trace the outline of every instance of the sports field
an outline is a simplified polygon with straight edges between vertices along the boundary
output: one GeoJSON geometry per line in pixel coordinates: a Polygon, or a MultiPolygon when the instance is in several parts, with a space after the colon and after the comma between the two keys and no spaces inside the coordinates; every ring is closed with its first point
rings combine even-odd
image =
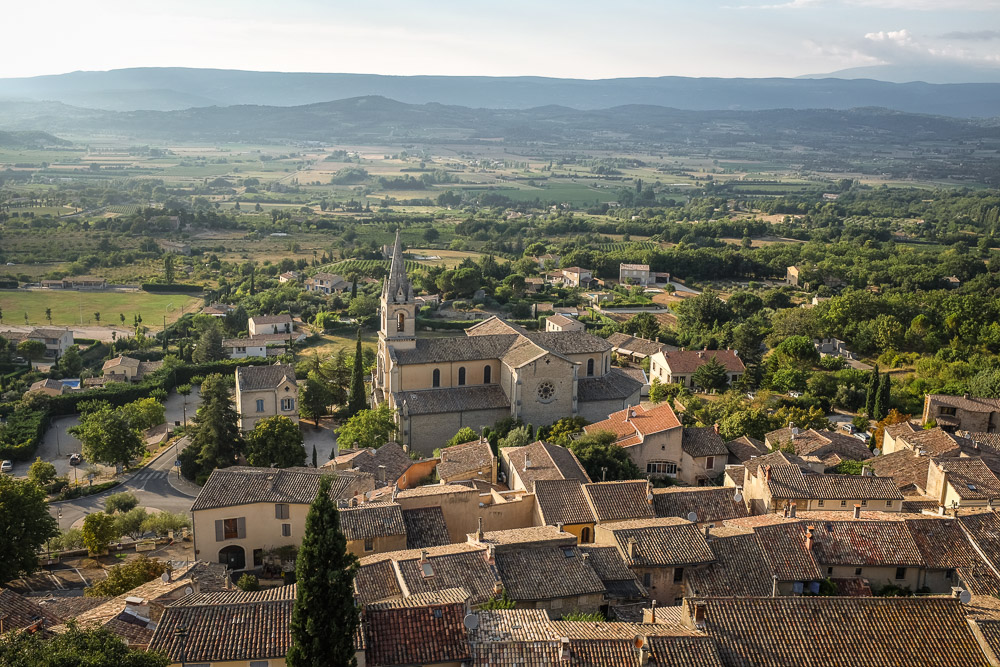
{"type": "Polygon", "coordinates": [[[126,327],[131,325],[136,314],[142,315],[144,325],[154,328],[161,328],[164,315],[170,323],[184,314],[200,308],[202,302],[200,298],[179,294],[154,294],[140,291],[132,292],[94,292],[66,290],[0,290],[0,305],[3,323],[14,325],[25,325],[25,313],[31,326],[44,326],[50,324],[46,316],[46,308],[51,309],[51,324],[62,325],[99,324],[94,313],[100,313],[100,324],[121,325],[120,313],[126,316],[126,327]]]}

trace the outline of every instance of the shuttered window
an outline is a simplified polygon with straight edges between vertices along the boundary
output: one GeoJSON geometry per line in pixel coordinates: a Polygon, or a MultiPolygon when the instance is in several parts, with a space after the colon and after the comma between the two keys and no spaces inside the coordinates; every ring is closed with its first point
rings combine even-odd
{"type": "Polygon", "coordinates": [[[289,504],[275,504],[275,519],[289,519],[289,504]]]}
{"type": "Polygon", "coordinates": [[[220,542],[225,540],[234,539],[244,539],[246,536],[246,525],[244,516],[237,518],[215,520],[216,535],[216,540],[220,542]]]}

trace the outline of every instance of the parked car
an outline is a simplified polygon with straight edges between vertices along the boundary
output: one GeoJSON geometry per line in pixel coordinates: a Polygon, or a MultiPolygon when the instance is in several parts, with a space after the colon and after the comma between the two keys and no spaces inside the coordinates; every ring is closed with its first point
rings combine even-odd
{"type": "Polygon", "coordinates": [[[859,432],[853,434],[853,438],[854,437],[866,443],[868,443],[871,437],[869,433],[865,432],[859,432]]]}
{"type": "Polygon", "coordinates": [[[851,435],[854,435],[857,431],[856,427],[850,422],[845,422],[841,424],[841,428],[851,435]]]}
{"type": "Polygon", "coordinates": [[[72,453],[69,458],[69,463],[74,466],[79,465],[82,461],[82,456],[78,453],[72,453]]]}
{"type": "Polygon", "coordinates": [[[802,393],[798,391],[789,391],[788,394],[791,398],[798,398],[802,396],[802,393]]]}
{"type": "Polygon", "coordinates": [[[11,460],[3,460],[0,464],[0,472],[7,473],[11,473],[13,470],[13,464],[11,460]]]}

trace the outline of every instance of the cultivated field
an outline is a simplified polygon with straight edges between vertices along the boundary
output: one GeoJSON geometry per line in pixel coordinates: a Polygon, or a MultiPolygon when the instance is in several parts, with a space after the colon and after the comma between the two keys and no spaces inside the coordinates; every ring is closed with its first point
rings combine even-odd
{"type": "Polygon", "coordinates": [[[145,325],[155,329],[161,327],[164,315],[170,323],[185,313],[199,309],[202,302],[200,298],[177,294],[153,294],[145,292],[98,292],[50,290],[0,290],[0,303],[4,323],[14,325],[24,325],[26,313],[29,325],[44,326],[50,323],[45,316],[45,308],[51,308],[52,325],[64,325],[97,324],[94,313],[99,311],[101,324],[121,325],[119,314],[125,314],[126,326],[132,325],[134,314],[141,314],[145,325]]]}

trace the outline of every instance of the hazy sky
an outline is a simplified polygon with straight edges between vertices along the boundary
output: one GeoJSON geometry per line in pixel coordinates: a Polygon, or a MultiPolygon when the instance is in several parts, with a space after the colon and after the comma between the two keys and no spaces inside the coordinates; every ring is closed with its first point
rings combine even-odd
{"type": "Polygon", "coordinates": [[[354,0],[158,0],[22,0],[4,3],[2,15],[6,29],[0,42],[0,77],[144,66],[212,67],[263,70],[406,74],[537,75],[588,78],[627,76],[793,76],[865,65],[955,63],[1000,67],[1000,0],[490,0],[354,0]]]}

